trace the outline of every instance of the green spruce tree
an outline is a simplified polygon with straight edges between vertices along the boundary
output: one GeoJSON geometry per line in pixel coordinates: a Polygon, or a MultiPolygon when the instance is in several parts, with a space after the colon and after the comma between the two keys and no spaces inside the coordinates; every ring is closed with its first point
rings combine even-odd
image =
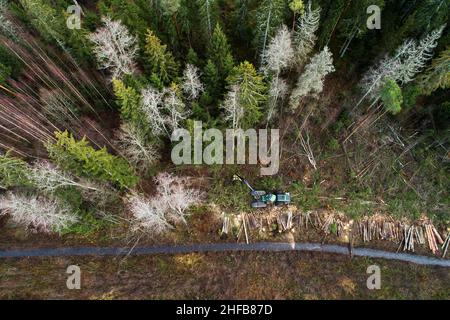
{"type": "Polygon", "coordinates": [[[173,56],[167,49],[167,46],[162,44],[159,38],[155,35],[153,31],[149,30],[146,37],[146,43],[144,48],[146,57],[145,65],[148,72],[150,76],[155,76],[162,81],[165,85],[168,85],[175,80],[178,74],[179,65],[178,65],[173,56]]]}
{"type": "Polygon", "coordinates": [[[288,7],[286,0],[263,0],[257,10],[256,23],[255,40],[255,46],[262,55],[263,56],[270,39],[273,37],[279,28],[284,22],[287,13],[288,7]]]}
{"type": "Polygon", "coordinates": [[[421,75],[418,79],[419,86],[421,90],[424,94],[429,95],[435,91],[439,89],[445,89],[450,88],[450,47],[447,47],[447,49],[441,52],[439,56],[433,60],[431,66],[427,69],[425,73],[421,75]]]}
{"type": "Polygon", "coordinates": [[[133,171],[127,162],[123,159],[109,154],[106,148],[96,150],[90,146],[86,138],[78,141],[66,131],[55,133],[56,141],[46,145],[50,158],[63,169],[72,172],[76,175],[88,178],[93,178],[103,182],[108,182],[122,189],[134,187],[138,183],[138,178],[134,175],[133,171]]]}
{"type": "Polygon", "coordinates": [[[267,99],[267,89],[262,76],[258,74],[253,65],[246,61],[233,68],[233,70],[227,80],[229,90],[232,90],[233,87],[238,88],[238,102],[244,113],[241,122],[241,127],[245,129],[253,127],[258,124],[263,114],[261,108],[267,99]]]}
{"type": "Polygon", "coordinates": [[[219,75],[222,79],[226,78],[234,65],[234,61],[233,56],[231,51],[231,47],[225,34],[219,24],[217,24],[214,30],[208,52],[208,56],[210,60],[214,63],[217,68],[219,75]]]}

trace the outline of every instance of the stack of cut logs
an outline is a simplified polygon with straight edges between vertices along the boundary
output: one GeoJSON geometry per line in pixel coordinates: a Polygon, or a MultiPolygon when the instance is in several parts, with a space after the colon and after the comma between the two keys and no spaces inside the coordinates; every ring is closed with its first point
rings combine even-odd
{"type": "Polygon", "coordinates": [[[437,242],[443,246],[444,242],[439,234],[435,228],[432,224],[427,224],[423,227],[425,227],[425,231],[427,236],[429,248],[435,254],[439,253],[439,248],[437,242]]]}
{"type": "Polygon", "coordinates": [[[249,241],[249,235],[251,230],[259,230],[259,232],[272,231],[275,224],[279,233],[292,230],[297,226],[305,229],[314,228],[326,234],[334,232],[340,237],[344,234],[348,235],[349,229],[353,228],[353,237],[358,237],[364,242],[369,242],[375,240],[386,240],[399,243],[399,250],[414,252],[417,245],[423,245],[428,244],[429,249],[435,254],[442,252],[442,256],[445,257],[448,251],[450,244],[450,227],[447,231],[447,234],[444,240],[435,227],[430,221],[423,219],[412,224],[405,221],[396,221],[391,217],[379,214],[364,218],[354,223],[348,220],[344,214],[340,213],[336,213],[313,211],[302,212],[294,206],[290,206],[287,208],[276,208],[263,212],[243,213],[239,215],[230,215],[222,214],[223,225],[222,226],[222,234],[228,234],[233,227],[237,227],[239,240],[244,233],[247,244],[249,241]]]}

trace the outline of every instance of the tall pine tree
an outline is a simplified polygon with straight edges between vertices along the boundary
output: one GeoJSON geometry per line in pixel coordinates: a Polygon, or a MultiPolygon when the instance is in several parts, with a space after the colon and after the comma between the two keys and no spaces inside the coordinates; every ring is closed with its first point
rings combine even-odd
{"type": "Polygon", "coordinates": [[[229,91],[235,90],[233,88],[238,88],[238,102],[243,110],[243,116],[241,122],[241,127],[245,129],[253,127],[259,122],[263,114],[261,108],[262,104],[267,100],[267,89],[262,76],[258,74],[253,65],[246,61],[234,68],[227,80],[229,91]]]}
{"type": "Polygon", "coordinates": [[[326,10],[322,10],[322,19],[320,24],[320,28],[318,40],[319,47],[322,48],[328,45],[334,33],[339,22],[342,17],[345,10],[349,4],[349,0],[335,0],[331,2],[325,1],[327,4],[326,10]]]}
{"type": "Polygon", "coordinates": [[[170,83],[176,79],[178,72],[179,67],[172,54],[167,50],[167,46],[162,44],[160,40],[153,32],[154,31],[149,30],[146,37],[145,52],[147,58],[146,61],[146,68],[151,76],[156,76],[160,80],[166,85],[170,84],[170,83]]]}
{"type": "Polygon", "coordinates": [[[441,52],[439,56],[433,60],[431,66],[427,69],[425,73],[419,77],[418,82],[422,92],[425,94],[429,95],[433,92],[441,88],[442,89],[450,88],[450,47],[447,47],[447,49],[441,52]]]}
{"type": "Polygon", "coordinates": [[[337,27],[337,36],[343,40],[340,51],[340,56],[343,57],[346,53],[355,39],[363,37],[368,31],[367,24],[368,15],[367,14],[367,8],[370,6],[375,5],[382,9],[384,8],[385,0],[359,0],[357,1],[352,1],[346,12],[345,16],[339,23],[337,27]]]}
{"type": "Polygon", "coordinates": [[[255,45],[263,56],[269,41],[275,34],[279,28],[284,22],[288,8],[286,0],[263,0],[257,10],[256,24],[255,45]]]}
{"type": "Polygon", "coordinates": [[[211,41],[214,27],[218,21],[219,17],[219,11],[218,0],[195,0],[197,4],[198,8],[198,13],[200,17],[200,22],[201,26],[200,28],[200,32],[205,35],[208,44],[211,41]]]}
{"type": "Polygon", "coordinates": [[[208,56],[212,63],[216,66],[218,73],[220,79],[223,79],[219,85],[223,89],[224,81],[228,76],[234,65],[234,61],[230,46],[226,36],[219,24],[217,24],[214,31],[209,48],[208,52],[208,56]]]}

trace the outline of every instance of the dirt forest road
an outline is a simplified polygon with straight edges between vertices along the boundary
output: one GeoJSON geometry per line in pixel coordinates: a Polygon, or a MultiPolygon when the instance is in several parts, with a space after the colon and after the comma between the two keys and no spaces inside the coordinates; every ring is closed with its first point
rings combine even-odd
{"type": "MultiPolygon", "coordinates": [[[[41,248],[10,250],[6,250],[0,251],[0,258],[53,257],[88,256],[108,256],[131,255],[176,254],[217,252],[237,252],[242,251],[277,252],[300,251],[330,253],[348,255],[350,254],[348,247],[313,243],[277,243],[263,242],[261,243],[253,243],[247,244],[229,243],[204,244],[169,246],[141,247],[137,247],[133,249],[120,247],[77,247],[55,248],[41,248]]],[[[450,260],[441,259],[425,256],[415,255],[403,253],[396,253],[372,249],[362,248],[355,248],[351,251],[353,256],[394,260],[429,266],[437,266],[450,268],[450,260]]]]}

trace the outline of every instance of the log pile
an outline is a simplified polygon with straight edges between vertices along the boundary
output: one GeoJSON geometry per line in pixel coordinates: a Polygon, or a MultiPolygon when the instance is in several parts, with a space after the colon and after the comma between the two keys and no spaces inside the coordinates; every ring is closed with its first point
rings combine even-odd
{"type": "Polygon", "coordinates": [[[281,214],[277,216],[277,221],[279,228],[279,232],[283,232],[285,231],[292,230],[294,225],[293,224],[293,212],[290,210],[289,210],[285,213],[281,214]]]}
{"type": "Polygon", "coordinates": [[[448,250],[450,243],[450,230],[447,231],[449,232],[447,237],[443,244],[442,249],[443,255],[442,253],[442,258],[445,258],[448,251],[448,250]]]}
{"type": "Polygon", "coordinates": [[[303,213],[298,211],[297,214],[298,226],[300,227],[304,227],[305,229],[309,229],[310,227],[319,228],[321,228],[320,227],[322,223],[321,218],[319,213],[317,212],[307,211],[309,212],[303,213]]]}
{"type": "Polygon", "coordinates": [[[270,210],[247,213],[242,213],[238,215],[230,215],[222,214],[222,234],[228,234],[232,230],[238,230],[237,235],[238,242],[245,235],[245,241],[249,243],[252,232],[256,231],[263,233],[276,231],[280,233],[293,231],[297,228],[307,230],[312,228],[325,235],[333,234],[346,241],[350,239],[349,235],[352,234],[353,239],[358,239],[365,243],[376,240],[392,241],[399,244],[399,250],[415,252],[417,247],[427,245],[433,254],[439,254],[445,257],[450,245],[450,228],[446,237],[441,236],[431,221],[424,219],[412,223],[405,220],[397,221],[391,217],[380,214],[365,217],[357,221],[351,220],[342,213],[326,211],[312,211],[302,212],[294,206],[280,208],[276,207],[270,210]]]}
{"type": "Polygon", "coordinates": [[[224,234],[228,234],[230,230],[230,218],[229,216],[222,213],[222,221],[223,221],[221,233],[224,234]]]}
{"type": "Polygon", "coordinates": [[[327,235],[331,234],[333,230],[333,225],[335,228],[335,235],[339,237],[341,237],[346,229],[347,229],[349,224],[341,215],[329,214],[324,217],[322,227],[321,225],[321,230],[327,235]]]}
{"type": "Polygon", "coordinates": [[[389,240],[397,242],[401,236],[401,233],[399,233],[400,224],[396,222],[391,218],[382,216],[377,214],[373,216],[364,218],[357,223],[357,235],[359,235],[363,242],[369,242],[373,240],[389,240]]]}
{"type": "Polygon", "coordinates": [[[443,241],[439,234],[433,225],[429,224],[425,224],[425,230],[428,242],[428,245],[433,254],[438,254],[439,250],[438,243],[443,244],[443,241]]]}

